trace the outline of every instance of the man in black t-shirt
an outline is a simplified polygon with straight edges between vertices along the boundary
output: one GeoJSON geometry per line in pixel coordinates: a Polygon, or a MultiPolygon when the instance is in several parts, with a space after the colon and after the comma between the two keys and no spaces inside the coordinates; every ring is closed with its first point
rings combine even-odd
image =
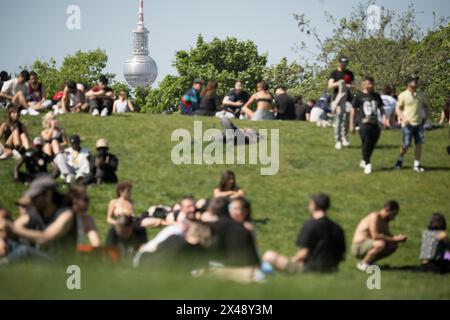
{"type": "Polygon", "coordinates": [[[328,84],[329,89],[333,90],[332,103],[332,110],[335,116],[335,124],[334,122],[335,130],[335,148],[339,150],[350,145],[348,138],[349,122],[349,111],[348,104],[351,103],[352,97],[351,89],[353,88],[354,78],[353,72],[349,71],[347,68],[349,61],[348,57],[341,57],[339,60],[339,64],[338,69],[332,72],[329,79],[328,84]]]}
{"type": "Polygon", "coordinates": [[[316,102],[313,100],[309,100],[303,105],[296,105],[296,119],[300,121],[304,121],[309,122],[310,120],[310,116],[312,108],[315,106],[316,102]]]}
{"type": "Polygon", "coordinates": [[[106,241],[106,245],[109,250],[116,250],[121,260],[129,258],[129,262],[131,263],[131,259],[138,250],[143,245],[147,242],[147,235],[146,230],[138,225],[133,219],[133,217],[127,216],[120,216],[116,224],[109,230],[106,241]]]}
{"type": "Polygon", "coordinates": [[[21,159],[17,163],[14,169],[13,177],[16,182],[28,183],[34,180],[37,176],[49,173],[48,172],[48,166],[50,165],[52,169],[52,174],[53,178],[57,178],[58,174],[58,170],[56,165],[53,161],[51,157],[46,154],[43,150],[43,146],[44,142],[41,137],[36,137],[33,141],[33,149],[27,150],[21,159]],[[20,170],[25,164],[26,172],[21,172],[20,170]]]}
{"type": "Polygon", "coordinates": [[[283,86],[278,86],[280,87],[277,87],[275,93],[276,95],[275,99],[277,107],[277,115],[276,119],[281,120],[295,120],[296,117],[295,112],[295,104],[293,98],[287,94],[287,88],[283,86]]]}
{"type": "Polygon", "coordinates": [[[216,222],[212,224],[212,228],[214,237],[213,244],[213,250],[216,255],[216,260],[222,263],[226,266],[233,267],[254,267],[259,266],[260,262],[257,251],[255,240],[251,232],[246,229],[242,223],[238,223],[227,217],[222,217],[216,222]]]}
{"type": "Polygon", "coordinates": [[[237,80],[234,87],[225,97],[223,101],[224,110],[230,112],[237,118],[239,118],[242,106],[248,101],[250,97],[248,93],[244,89],[244,85],[241,80],[237,80]]]}
{"type": "Polygon", "coordinates": [[[360,125],[360,135],[362,143],[362,153],[363,159],[360,164],[360,168],[364,168],[364,174],[370,174],[372,171],[371,156],[380,136],[381,131],[378,122],[378,111],[380,112],[383,118],[383,123],[386,127],[388,119],[386,119],[383,101],[378,93],[374,92],[374,79],[367,75],[363,80],[362,86],[363,90],[355,95],[352,103],[353,107],[350,117],[350,130],[354,135],[354,120],[357,112],[359,113],[360,125]]]}
{"type": "Polygon", "coordinates": [[[278,270],[290,273],[305,272],[332,272],[337,271],[338,265],[344,258],[346,248],[344,231],[341,227],[328,218],[327,211],[330,206],[330,198],[325,194],[315,194],[310,197],[309,208],[312,219],[306,222],[300,231],[297,239],[296,244],[300,249],[294,257],[289,258],[272,251],[264,253],[263,260],[270,264],[278,270]]]}

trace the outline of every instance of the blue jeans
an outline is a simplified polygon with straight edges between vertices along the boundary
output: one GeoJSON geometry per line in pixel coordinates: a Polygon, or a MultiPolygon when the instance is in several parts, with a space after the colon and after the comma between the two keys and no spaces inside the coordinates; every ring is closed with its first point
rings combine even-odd
{"type": "Polygon", "coordinates": [[[410,125],[406,126],[402,128],[403,138],[403,146],[406,148],[410,146],[412,142],[412,139],[414,139],[416,145],[420,145],[425,143],[424,128],[423,124],[420,125],[414,126],[410,125]]]}

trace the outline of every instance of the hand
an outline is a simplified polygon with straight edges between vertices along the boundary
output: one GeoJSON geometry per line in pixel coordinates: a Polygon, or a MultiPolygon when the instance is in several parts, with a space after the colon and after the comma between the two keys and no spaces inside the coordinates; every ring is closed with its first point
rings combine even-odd
{"type": "Polygon", "coordinates": [[[402,234],[394,236],[394,240],[398,242],[406,242],[408,238],[406,235],[403,235],[402,234]]]}
{"type": "Polygon", "coordinates": [[[352,135],[354,135],[356,131],[355,132],[355,128],[354,125],[350,125],[349,130],[352,135]]]}
{"type": "Polygon", "coordinates": [[[403,126],[409,126],[410,125],[410,121],[408,120],[403,120],[403,126]]]}

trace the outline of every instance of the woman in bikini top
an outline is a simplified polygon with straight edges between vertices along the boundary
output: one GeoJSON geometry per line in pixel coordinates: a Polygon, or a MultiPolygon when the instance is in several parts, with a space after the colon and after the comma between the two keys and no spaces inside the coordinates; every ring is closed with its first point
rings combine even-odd
{"type": "Polygon", "coordinates": [[[269,88],[266,82],[262,81],[257,84],[257,91],[242,108],[242,112],[249,118],[253,120],[268,120],[273,119],[273,112],[274,108],[273,103],[273,98],[269,91],[268,92],[269,88]],[[255,111],[251,110],[250,107],[255,101],[257,105],[257,110],[255,111]]]}
{"type": "Polygon", "coordinates": [[[131,194],[133,186],[130,182],[118,183],[116,190],[117,198],[110,201],[108,208],[107,217],[107,224],[115,225],[118,217],[123,216],[134,216],[135,211],[133,202],[131,199],[131,194]]]}

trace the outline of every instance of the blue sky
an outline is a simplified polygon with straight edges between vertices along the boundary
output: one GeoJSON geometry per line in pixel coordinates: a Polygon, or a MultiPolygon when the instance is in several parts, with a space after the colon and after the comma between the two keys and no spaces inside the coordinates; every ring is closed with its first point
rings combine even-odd
{"type": "MultiPolygon", "coordinates": [[[[175,51],[193,46],[198,34],[202,33],[206,40],[218,37],[234,36],[240,39],[251,39],[257,44],[260,51],[269,53],[269,63],[276,63],[283,57],[293,60],[299,60],[299,54],[293,50],[296,43],[303,40],[314,50],[314,46],[298,33],[292,13],[305,13],[323,36],[331,33],[332,27],[324,21],[323,12],[328,11],[339,17],[348,16],[351,8],[360,1],[354,0],[230,0],[225,1],[203,0],[145,0],[145,15],[146,25],[150,32],[150,51],[159,68],[158,82],[166,75],[175,72],[171,65],[175,51]]],[[[123,64],[131,53],[132,39],[132,30],[136,27],[138,0],[0,0],[0,30],[2,30],[2,44],[0,48],[0,69],[15,73],[21,65],[30,65],[36,58],[43,59],[54,57],[59,63],[63,57],[79,49],[84,50],[99,48],[106,50],[109,57],[108,71],[116,74],[118,80],[123,80],[122,70],[123,64]],[[69,5],[78,5],[81,9],[81,30],[73,31],[66,28],[67,15],[66,10],[69,5]]],[[[433,24],[433,10],[439,15],[450,16],[450,0],[398,0],[394,1],[382,0],[374,0],[375,4],[382,5],[389,9],[402,10],[413,1],[418,12],[418,20],[421,27],[425,30],[433,24]]]]}

